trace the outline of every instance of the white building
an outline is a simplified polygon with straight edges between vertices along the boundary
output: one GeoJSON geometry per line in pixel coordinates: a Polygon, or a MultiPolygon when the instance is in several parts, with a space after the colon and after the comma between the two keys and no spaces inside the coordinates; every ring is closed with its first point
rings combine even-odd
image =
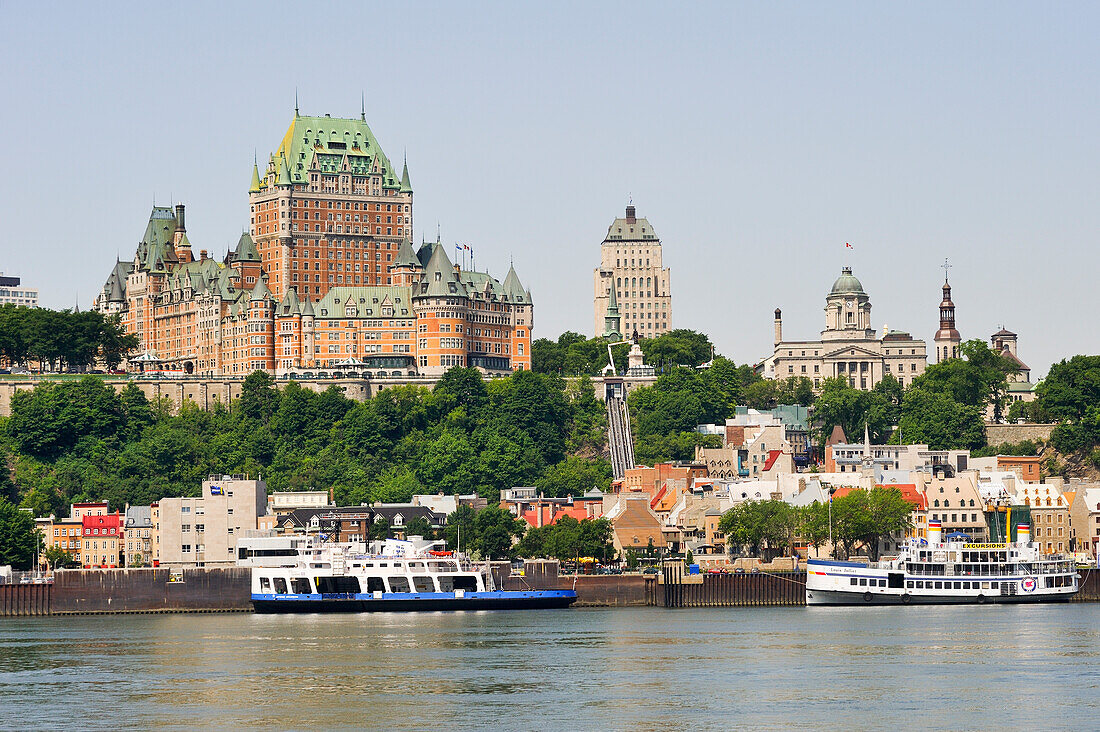
{"type": "Polygon", "coordinates": [[[257,530],[257,518],[266,514],[267,502],[266,484],[260,480],[252,480],[240,475],[212,476],[203,482],[201,497],[162,498],[153,514],[154,534],[159,539],[154,549],[154,562],[162,566],[186,568],[203,567],[226,567],[235,565],[237,541],[245,532],[257,530]]]}
{"type": "Polygon", "coordinates": [[[924,371],[927,363],[926,343],[911,336],[908,332],[884,329],[881,335],[873,329],[871,321],[871,303],[859,280],[853,275],[850,267],[845,266],[826,297],[826,325],[818,341],[790,341],[783,338],[781,309],[775,309],[773,354],[763,364],[764,377],[779,379],[807,377],[818,389],[826,378],[843,377],[855,388],[871,389],[888,373],[907,386],[924,371]]]}
{"type": "Polygon", "coordinates": [[[7,304],[20,305],[30,307],[38,307],[39,294],[37,289],[21,285],[21,281],[19,277],[5,275],[0,271],[0,305],[7,304]]]}

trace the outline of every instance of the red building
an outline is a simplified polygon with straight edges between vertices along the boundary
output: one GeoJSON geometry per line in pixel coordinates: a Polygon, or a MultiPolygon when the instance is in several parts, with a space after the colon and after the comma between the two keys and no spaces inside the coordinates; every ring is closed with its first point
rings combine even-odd
{"type": "Polygon", "coordinates": [[[86,515],[82,516],[82,546],[81,559],[83,568],[114,568],[122,566],[121,551],[123,547],[122,532],[123,523],[119,512],[112,514],[86,515]]]}

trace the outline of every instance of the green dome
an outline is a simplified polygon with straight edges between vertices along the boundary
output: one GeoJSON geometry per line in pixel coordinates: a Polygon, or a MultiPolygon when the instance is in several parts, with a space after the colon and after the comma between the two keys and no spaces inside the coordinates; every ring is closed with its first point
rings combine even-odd
{"type": "Polygon", "coordinates": [[[853,275],[850,267],[843,267],[841,276],[832,284],[831,294],[865,294],[860,281],[853,275]]]}

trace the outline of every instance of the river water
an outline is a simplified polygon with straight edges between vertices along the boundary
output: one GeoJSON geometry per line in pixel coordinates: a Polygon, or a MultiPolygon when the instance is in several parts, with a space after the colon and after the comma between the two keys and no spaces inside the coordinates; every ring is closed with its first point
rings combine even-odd
{"type": "Polygon", "coordinates": [[[0,727],[7,729],[469,729],[700,730],[742,728],[897,729],[1100,729],[1100,605],[1075,605],[845,608],[617,609],[456,613],[284,616],[241,614],[80,616],[0,620],[0,727]]]}

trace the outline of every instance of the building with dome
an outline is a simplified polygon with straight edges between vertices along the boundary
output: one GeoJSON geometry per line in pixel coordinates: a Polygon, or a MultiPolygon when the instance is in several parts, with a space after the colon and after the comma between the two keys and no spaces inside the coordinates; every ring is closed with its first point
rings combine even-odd
{"type": "Polygon", "coordinates": [[[905,387],[924,371],[927,363],[926,341],[916,339],[907,332],[896,330],[877,331],[872,327],[870,298],[850,267],[844,267],[826,296],[825,313],[826,323],[817,340],[785,340],[782,331],[782,314],[780,308],[775,310],[773,355],[763,362],[763,372],[766,377],[778,379],[805,377],[811,380],[815,389],[819,389],[826,378],[844,377],[854,388],[871,389],[887,374],[894,375],[905,387]]]}

